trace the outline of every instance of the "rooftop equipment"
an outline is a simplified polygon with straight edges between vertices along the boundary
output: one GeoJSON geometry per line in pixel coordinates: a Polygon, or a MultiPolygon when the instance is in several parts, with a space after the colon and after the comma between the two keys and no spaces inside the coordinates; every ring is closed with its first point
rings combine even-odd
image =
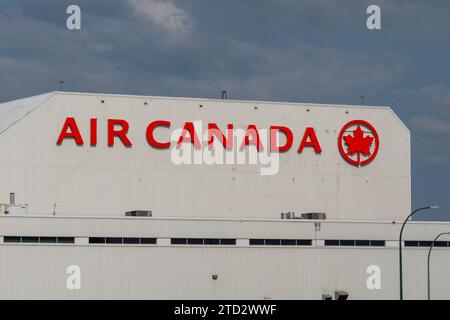
{"type": "Polygon", "coordinates": [[[312,213],[302,213],[301,215],[301,219],[318,220],[326,220],[326,213],[314,212],[310,212],[312,213]]]}
{"type": "Polygon", "coordinates": [[[129,211],[125,212],[125,216],[132,217],[152,217],[152,211],[150,210],[132,210],[134,211],[129,211]]]}

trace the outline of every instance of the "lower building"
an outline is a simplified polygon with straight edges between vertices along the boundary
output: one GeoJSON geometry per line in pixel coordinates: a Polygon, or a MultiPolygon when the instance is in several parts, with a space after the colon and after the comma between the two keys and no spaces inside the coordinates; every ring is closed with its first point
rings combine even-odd
{"type": "MultiPolygon", "coordinates": [[[[399,267],[398,238],[401,224],[392,222],[302,220],[292,219],[269,220],[243,219],[239,220],[133,217],[7,216],[1,216],[0,221],[0,279],[0,298],[7,299],[322,299],[323,294],[334,297],[336,291],[345,291],[350,299],[399,299],[399,267]]],[[[450,223],[422,222],[407,222],[404,233],[404,299],[427,299],[427,256],[430,245],[436,234],[450,230],[450,223]]],[[[430,261],[431,299],[450,299],[450,279],[446,276],[450,260],[450,238],[441,237],[432,252],[430,261]]]]}

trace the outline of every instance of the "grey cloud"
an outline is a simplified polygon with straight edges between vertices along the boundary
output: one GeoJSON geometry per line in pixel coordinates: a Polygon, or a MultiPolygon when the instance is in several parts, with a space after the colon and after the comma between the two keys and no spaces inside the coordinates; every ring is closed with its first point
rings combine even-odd
{"type": "MultiPolygon", "coordinates": [[[[53,69],[64,70],[59,76],[64,77],[69,88],[82,89],[81,82],[85,87],[98,88],[104,90],[128,90],[120,84],[121,73],[132,85],[135,92],[143,93],[150,88],[157,92],[187,95],[214,95],[222,85],[233,91],[234,97],[245,98],[295,100],[301,95],[303,99],[332,99],[339,96],[342,101],[350,98],[342,92],[363,87],[374,90],[400,76],[405,65],[399,57],[385,55],[379,56],[336,49],[331,46],[310,44],[301,42],[288,48],[277,48],[226,37],[216,43],[212,35],[202,37],[204,30],[188,41],[174,42],[158,29],[149,28],[147,23],[131,19],[120,21],[104,16],[100,16],[89,24],[88,30],[72,33],[62,28],[56,28],[37,19],[13,19],[7,23],[15,29],[15,39],[22,39],[34,33],[36,41],[29,43],[11,40],[6,51],[22,53],[23,57],[15,57],[19,61],[33,60],[33,52],[39,52],[39,65],[47,64],[49,69],[53,69]],[[129,81],[130,77],[134,77],[136,81],[129,81]]],[[[185,25],[169,22],[169,31],[185,25]]],[[[174,6],[169,6],[169,11],[186,12],[174,6]]],[[[152,0],[140,4],[154,5],[159,3],[152,0]]],[[[7,38],[8,34],[3,32],[2,37],[7,38]]]]}
{"type": "Polygon", "coordinates": [[[181,8],[177,6],[171,1],[151,0],[125,0],[131,7],[136,16],[150,22],[152,26],[155,26],[167,31],[172,35],[178,36],[182,36],[189,32],[192,24],[191,17],[181,8]]]}
{"type": "MultiPolygon", "coordinates": [[[[448,38],[448,30],[450,30],[450,21],[447,16],[450,10],[450,2],[445,0],[435,0],[432,2],[416,0],[415,1],[407,0],[400,0],[394,1],[384,0],[379,2],[387,29],[408,39],[412,39],[420,43],[421,40],[427,42],[431,40],[435,41],[442,37],[448,38]]],[[[442,45],[448,45],[448,43],[442,43],[442,45]]]]}
{"type": "Polygon", "coordinates": [[[423,117],[413,117],[411,120],[412,127],[418,131],[424,134],[439,135],[450,135],[450,122],[442,119],[427,116],[423,117]]]}
{"type": "Polygon", "coordinates": [[[217,97],[222,89],[229,89],[231,98],[246,99],[359,104],[361,95],[366,95],[368,105],[391,105],[412,131],[414,204],[438,195],[443,203],[450,204],[442,190],[450,177],[450,144],[448,126],[450,119],[450,86],[448,81],[450,44],[448,40],[450,1],[434,0],[432,4],[421,0],[384,1],[380,0],[287,0],[281,1],[141,0],[79,0],[75,1],[33,0],[18,0],[0,2],[0,97],[2,101],[52,90],[58,87],[59,79],[65,79],[65,90],[181,96],[217,97]],[[74,32],[65,29],[66,7],[74,3],[80,5],[82,12],[82,30],[74,32]],[[380,4],[382,11],[382,30],[373,32],[366,29],[366,9],[369,4],[380,4]],[[434,189],[426,187],[422,182],[431,180],[437,185],[434,189]]]}

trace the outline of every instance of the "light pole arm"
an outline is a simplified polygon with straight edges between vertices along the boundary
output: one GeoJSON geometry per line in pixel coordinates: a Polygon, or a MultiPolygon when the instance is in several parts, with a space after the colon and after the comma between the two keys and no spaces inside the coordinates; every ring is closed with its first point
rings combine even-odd
{"type": "Polygon", "coordinates": [[[434,246],[435,246],[435,241],[436,243],[437,239],[443,235],[450,235],[450,232],[444,232],[439,234],[438,234],[433,241],[428,251],[427,264],[427,282],[428,296],[428,300],[430,300],[430,262],[431,252],[434,246]]]}
{"type": "Polygon", "coordinates": [[[413,215],[419,211],[432,208],[429,205],[428,207],[424,207],[417,209],[410,213],[404,221],[402,225],[399,237],[399,263],[400,279],[399,277],[400,285],[400,300],[403,300],[403,277],[402,258],[402,236],[404,228],[407,222],[413,215]]]}
{"type": "Polygon", "coordinates": [[[400,247],[401,249],[401,244],[403,231],[406,224],[409,219],[417,212],[421,210],[427,209],[428,207],[424,208],[422,208],[414,210],[412,213],[410,213],[404,221],[402,225],[399,238],[400,243],[400,247]]]}

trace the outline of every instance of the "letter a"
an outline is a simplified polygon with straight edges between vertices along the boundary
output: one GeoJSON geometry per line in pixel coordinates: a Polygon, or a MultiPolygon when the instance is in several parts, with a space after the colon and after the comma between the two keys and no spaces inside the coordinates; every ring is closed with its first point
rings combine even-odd
{"type": "Polygon", "coordinates": [[[66,23],[66,25],[69,30],[80,30],[81,28],[81,10],[79,6],[75,5],[71,5],[67,7],[66,13],[71,15],[67,18],[66,23]]]}
{"type": "Polygon", "coordinates": [[[66,286],[68,290],[80,290],[81,288],[81,270],[79,266],[77,265],[71,265],[67,267],[66,272],[69,275],[66,281],[66,286]]]}
{"type": "Polygon", "coordinates": [[[367,27],[369,30],[373,30],[377,29],[377,30],[381,29],[381,10],[379,6],[377,5],[370,5],[367,9],[366,14],[371,14],[367,19],[366,23],[367,27]]]}
{"type": "Polygon", "coordinates": [[[84,142],[75,120],[73,117],[68,117],[65,122],[62,129],[58,139],[57,141],[57,145],[61,145],[64,139],[68,138],[72,138],[75,140],[76,144],[80,146],[84,144],[84,142]]]}
{"type": "Polygon", "coordinates": [[[375,289],[380,290],[381,288],[381,270],[379,266],[375,265],[371,265],[367,267],[366,272],[366,273],[370,275],[367,279],[366,283],[367,287],[370,291],[375,289]]]}

